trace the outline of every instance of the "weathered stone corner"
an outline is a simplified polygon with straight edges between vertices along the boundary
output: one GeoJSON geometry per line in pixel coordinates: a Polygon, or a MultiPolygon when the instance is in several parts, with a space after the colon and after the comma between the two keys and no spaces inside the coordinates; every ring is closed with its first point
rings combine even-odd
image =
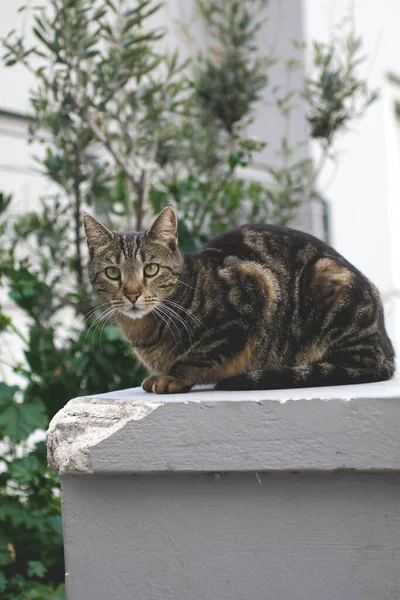
{"type": "Polygon", "coordinates": [[[161,405],[153,398],[144,398],[135,402],[129,402],[116,398],[111,393],[111,398],[106,396],[74,398],[64,408],[55,415],[50,424],[47,433],[47,449],[48,465],[58,471],[60,475],[67,473],[92,473],[92,461],[91,452],[92,448],[126,425],[130,421],[136,421],[144,418],[161,405]]]}

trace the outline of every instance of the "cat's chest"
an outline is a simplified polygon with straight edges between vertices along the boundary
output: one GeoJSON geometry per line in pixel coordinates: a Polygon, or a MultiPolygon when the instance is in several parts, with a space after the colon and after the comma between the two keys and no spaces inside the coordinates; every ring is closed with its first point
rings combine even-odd
{"type": "Polygon", "coordinates": [[[166,373],[172,365],[176,362],[176,354],[172,350],[169,345],[161,343],[153,347],[145,348],[134,348],[136,354],[139,360],[151,371],[159,373],[166,373]]]}
{"type": "Polygon", "coordinates": [[[129,319],[121,315],[117,315],[116,321],[124,336],[132,346],[139,360],[151,371],[161,373],[165,373],[174,364],[181,353],[177,348],[176,340],[179,330],[174,331],[174,336],[169,329],[161,327],[159,322],[153,320],[149,317],[135,320],[129,319]]]}

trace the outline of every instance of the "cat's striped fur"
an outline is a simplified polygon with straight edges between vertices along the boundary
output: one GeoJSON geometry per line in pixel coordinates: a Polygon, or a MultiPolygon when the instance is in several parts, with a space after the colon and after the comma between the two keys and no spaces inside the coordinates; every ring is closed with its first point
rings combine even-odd
{"type": "Polygon", "coordinates": [[[314,237],[296,230],[269,225],[247,225],[211,240],[200,253],[181,255],[178,250],[175,212],[167,206],[147,232],[122,234],[109,231],[93,217],[85,215],[85,225],[91,257],[91,279],[94,287],[115,310],[115,319],[125,337],[133,346],[138,357],[152,374],[143,383],[144,390],[159,393],[187,392],[194,384],[215,383],[219,389],[266,389],[317,386],[379,381],[391,378],[394,372],[394,351],[385,329],[383,311],[378,291],[368,279],[334,250],[314,237]],[[108,266],[120,271],[119,280],[111,280],[104,272],[108,266]],[[159,265],[157,275],[145,276],[144,269],[156,270],[148,264],[159,265]]]}

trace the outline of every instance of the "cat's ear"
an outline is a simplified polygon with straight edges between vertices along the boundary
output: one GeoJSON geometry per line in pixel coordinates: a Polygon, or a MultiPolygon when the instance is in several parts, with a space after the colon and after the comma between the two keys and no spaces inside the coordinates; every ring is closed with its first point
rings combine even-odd
{"type": "Polygon", "coordinates": [[[86,212],[83,217],[84,221],[84,227],[89,248],[101,247],[105,246],[111,242],[114,238],[113,234],[110,230],[94,217],[86,212]]]}
{"type": "Polygon", "coordinates": [[[147,235],[168,244],[176,244],[178,239],[177,228],[177,219],[175,211],[171,206],[166,206],[157,217],[147,232],[147,235]]]}

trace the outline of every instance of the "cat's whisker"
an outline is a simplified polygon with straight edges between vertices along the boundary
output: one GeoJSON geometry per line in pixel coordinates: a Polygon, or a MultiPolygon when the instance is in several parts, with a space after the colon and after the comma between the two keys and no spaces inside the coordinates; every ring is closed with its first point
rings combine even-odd
{"type": "MultiPolygon", "coordinates": [[[[92,329],[94,328],[93,335],[95,334],[98,327],[98,326],[104,318],[113,312],[114,308],[112,307],[107,307],[101,315],[96,317],[92,324],[90,326],[86,333],[86,334],[82,347],[82,351],[85,346],[87,341],[88,336],[92,329]]],[[[92,339],[92,350],[93,348],[93,337],[92,339]]]]}
{"type": "MultiPolygon", "coordinates": [[[[110,317],[115,313],[116,309],[117,308],[111,307],[106,311],[105,311],[99,320],[98,320],[93,332],[92,343],[92,351],[93,349],[93,340],[98,330],[101,326],[103,322],[105,323],[108,319],[110,317]]],[[[101,339],[101,333],[100,335],[100,348],[102,352],[101,339]]]]}
{"type": "Polygon", "coordinates": [[[182,338],[181,333],[179,328],[172,317],[168,313],[168,312],[164,310],[166,308],[164,307],[159,306],[158,308],[159,314],[162,314],[166,323],[168,326],[169,330],[173,336],[176,343],[177,339],[175,335],[174,331],[171,327],[171,325],[173,326],[176,331],[178,335],[179,341],[182,345],[182,338]]]}
{"type": "Polygon", "coordinates": [[[108,309],[107,305],[106,307],[102,308],[100,308],[95,311],[90,315],[89,315],[87,319],[85,319],[83,324],[82,331],[86,328],[84,327],[87,326],[92,318],[93,319],[95,320],[102,315],[104,311],[108,309]]]}
{"type": "Polygon", "coordinates": [[[113,310],[104,320],[103,326],[100,333],[100,349],[102,354],[103,354],[102,343],[102,336],[105,328],[108,324],[110,320],[114,315],[117,310],[117,308],[113,308],[113,310]]]}
{"type": "Polygon", "coordinates": [[[181,331],[174,319],[174,314],[169,311],[165,305],[160,305],[156,308],[158,308],[159,312],[161,312],[168,321],[169,322],[173,325],[177,332],[180,340],[181,345],[182,344],[182,340],[181,331]]]}
{"type": "Polygon", "coordinates": [[[84,322],[86,322],[96,311],[109,304],[109,302],[106,302],[98,306],[96,306],[91,309],[83,316],[84,322]]]}
{"type": "Polygon", "coordinates": [[[106,302],[93,308],[87,312],[84,316],[84,322],[85,322],[91,318],[96,312],[97,311],[104,307],[113,305],[114,304],[119,301],[108,301],[106,302]]]}
{"type": "Polygon", "coordinates": [[[177,282],[182,284],[183,285],[184,285],[189,288],[193,290],[194,290],[196,289],[192,286],[191,286],[185,282],[182,282],[184,281],[178,279],[177,282]]]}
{"type": "Polygon", "coordinates": [[[194,332],[189,329],[188,325],[183,319],[175,310],[168,306],[164,305],[163,306],[163,307],[167,312],[168,313],[177,320],[177,322],[183,326],[187,333],[191,342],[193,341],[193,333],[194,332]]]}
{"type": "MultiPolygon", "coordinates": [[[[90,333],[92,329],[94,329],[111,310],[111,308],[106,308],[102,313],[96,316],[93,322],[90,326],[87,332],[88,335],[90,333]]],[[[95,332],[94,330],[93,333],[95,332]]],[[[86,343],[86,338],[85,341],[86,343]]]]}
{"type": "Polygon", "coordinates": [[[179,323],[183,324],[182,325],[185,329],[191,342],[192,344],[194,340],[194,335],[193,328],[183,317],[172,308],[170,307],[165,307],[167,308],[174,314],[179,323]]]}
{"type": "Polygon", "coordinates": [[[162,309],[164,313],[164,314],[168,315],[168,317],[173,323],[175,327],[179,329],[178,325],[176,324],[185,325],[182,321],[179,316],[174,310],[169,307],[165,305],[162,305],[162,309]]]}
{"type": "Polygon", "coordinates": [[[168,304],[170,304],[178,309],[183,311],[185,314],[192,318],[195,323],[202,327],[206,328],[206,327],[203,322],[199,319],[188,310],[179,304],[171,300],[167,299],[166,299],[162,301],[168,304]]]}
{"type": "Polygon", "coordinates": [[[162,312],[158,309],[160,309],[159,305],[157,308],[157,306],[152,310],[154,310],[154,314],[159,316],[162,321],[168,328],[176,344],[177,341],[174,333],[170,326],[169,321],[166,320],[165,316],[163,316],[162,312]]]}
{"type": "MultiPolygon", "coordinates": [[[[98,321],[104,315],[107,310],[106,308],[100,315],[96,315],[94,319],[94,320],[86,331],[86,333],[82,346],[81,350],[82,352],[86,344],[88,336],[90,332],[93,327],[98,321]]],[[[81,331],[80,336],[85,330],[85,324],[84,324],[81,331]]]]}
{"type": "MultiPolygon", "coordinates": [[[[82,328],[80,334],[81,336],[84,331],[88,321],[92,318],[95,319],[87,331],[87,335],[91,329],[96,323],[97,319],[101,319],[107,310],[108,309],[120,303],[117,301],[108,301],[99,306],[92,309],[86,314],[82,328]],[[103,311],[98,314],[96,315],[97,311],[103,311]]],[[[83,346],[86,344],[87,336],[86,334],[83,346]]]]}

